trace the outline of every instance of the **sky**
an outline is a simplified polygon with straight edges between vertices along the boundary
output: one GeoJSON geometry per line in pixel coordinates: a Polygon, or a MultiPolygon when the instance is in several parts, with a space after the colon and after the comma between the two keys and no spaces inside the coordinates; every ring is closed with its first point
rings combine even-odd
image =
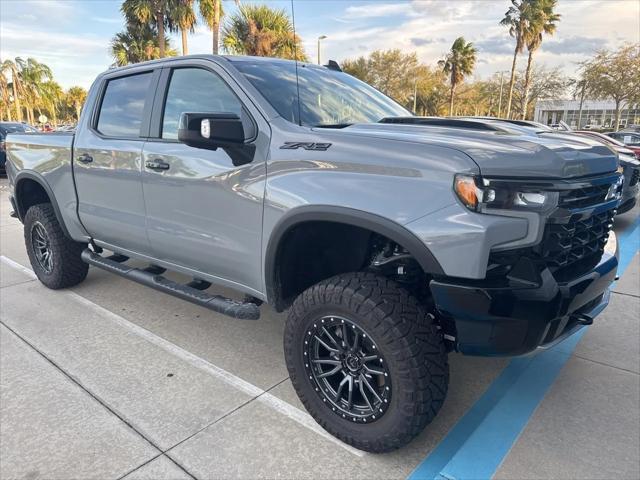
{"type": "MultiPolygon", "coordinates": [[[[331,59],[338,61],[367,54],[377,49],[398,48],[407,53],[415,51],[421,61],[433,67],[459,35],[474,43],[479,51],[475,78],[488,78],[496,72],[510,70],[514,44],[505,27],[500,26],[499,22],[510,4],[509,0],[294,0],[295,26],[310,59],[316,62],[317,38],[322,35],[328,36],[322,43],[322,62],[331,59]]],[[[109,43],[113,36],[125,27],[118,0],[0,0],[0,58],[32,57],[51,66],[55,78],[65,89],[76,84],[88,88],[97,74],[107,69],[113,62],[109,52],[109,43]]],[[[626,42],[640,42],[640,0],[559,0],[558,11],[562,16],[556,35],[544,39],[542,49],[536,53],[535,63],[551,68],[560,68],[568,75],[575,75],[577,63],[587,58],[600,48],[616,48],[626,42]]],[[[211,53],[212,34],[201,21],[189,38],[189,53],[211,53]]],[[[266,3],[273,7],[291,11],[291,2],[287,0],[269,0],[258,2],[245,0],[241,3],[266,3]]],[[[227,0],[223,5],[228,16],[236,10],[235,2],[227,0]]],[[[179,33],[171,36],[173,47],[180,51],[179,33]]],[[[526,54],[519,58],[518,68],[525,68],[526,54]]]]}

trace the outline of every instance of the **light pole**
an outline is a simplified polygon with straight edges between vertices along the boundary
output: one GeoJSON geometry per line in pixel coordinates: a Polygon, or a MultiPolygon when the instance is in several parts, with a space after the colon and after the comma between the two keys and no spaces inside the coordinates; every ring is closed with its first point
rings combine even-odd
{"type": "Polygon", "coordinates": [[[500,90],[499,99],[498,112],[497,117],[500,118],[501,116],[502,97],[503,93],[504,71],[500,71],[500,90]]]}
{"type": "Polygon", "coordinates": [[[327,38],[327,36],[326,35],[322,35],[317,38],[317,62],[319,66],[321,64],[320,45],[321,40],[323,40],[327,38]]]}

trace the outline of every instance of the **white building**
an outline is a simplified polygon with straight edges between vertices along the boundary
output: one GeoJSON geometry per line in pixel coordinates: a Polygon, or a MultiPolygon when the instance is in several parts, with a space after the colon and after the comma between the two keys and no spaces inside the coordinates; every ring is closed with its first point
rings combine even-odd
{"type": "MultiPolygon", "coordinates": [[[[563,121],[575,129],[613,129],[615,125],[615,103],[611,100],[588,100],[583,101],[582,115],[579,111],[580,107],[580,100],[541,100],[536,103],[534,115],[534,120],[547,125],[555,124],[563,121]]],[[[621,111],[620,128],[640,123],[640,105],[623,106],[621,111]]]]}

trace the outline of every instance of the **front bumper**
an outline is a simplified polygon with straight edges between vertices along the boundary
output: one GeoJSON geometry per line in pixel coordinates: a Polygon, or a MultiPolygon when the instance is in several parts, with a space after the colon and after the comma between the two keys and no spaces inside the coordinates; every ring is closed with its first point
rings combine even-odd
{"type": "Polygon", "coordinates": [[[488,282],[459,279],[434,279],[429,283],[438,312],[442,315],[446,333],[455,338],[455,349],[465,354],[489,356],[501,356],[525,354],[539,347],[548,347],[560,341],[591,322],[607,306],[609,299],[609,286],[615,280],[618,261],[617,254],[604,253],[598,264],[591,270],[575,279],[565,282],[557,282],[548,269],[542,270],[540,283],[533,287],[515,284],[505,285],[492,285],[488,282]]]}

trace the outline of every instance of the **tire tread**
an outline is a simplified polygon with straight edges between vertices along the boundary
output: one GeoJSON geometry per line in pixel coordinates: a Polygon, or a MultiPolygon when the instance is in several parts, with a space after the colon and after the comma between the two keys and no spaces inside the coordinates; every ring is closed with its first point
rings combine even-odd
{"type": "Polygon", "coordinates": [[[357,448],[372,452],[387,452],[405,445],[421,432],[434,418],[444,402],[448,386],[449,372],[446,349],[440,332],[415,298],[393,281],[369,272],[355,272],[336,276],[314,285],[301,294],[294,302],[288,316],[284,341],[287,363],[292,382],[303,404],[320,425],[339,439],[357,448]],[[308,391],[301,382],[308,384],[306,377],[300,378],[292,367],[297,346],[294,340],[297,325],[301,323],[306,312],[320,305],[333,305],[341,306],[371,320],[377,337],[387,339],[385,356],[393,356],[402,367],[397,375],[409,378],[411,387],[403,391],[399,406],[403,416],[395,429],[377,438],[351,434],[348,429],[335,428],[326,420],[325,415],[334,415],[329,411],[316,410],[307,396],[308,391]]]}
{"type": "Polygon", "coordinates": [[[88,265],[81,260],[81,252],[86,248],[86,244],[73,241],[65,235],[57,219],[53,206],[48,202],[31,206],[26,213],[24,221],[24,236],[28,254],[32,267],[38,278],[44,285],[51,289],[61,289],[71,287],[80,283],[86,278],[88,271],[88,265]],[[41,222],[47,232],[51,246],[54,251],[54,258],[55,262],[53,272],[48,275],[39,265],[32,250],[30,237],[31,225],[37,221],[41,222]]]}

